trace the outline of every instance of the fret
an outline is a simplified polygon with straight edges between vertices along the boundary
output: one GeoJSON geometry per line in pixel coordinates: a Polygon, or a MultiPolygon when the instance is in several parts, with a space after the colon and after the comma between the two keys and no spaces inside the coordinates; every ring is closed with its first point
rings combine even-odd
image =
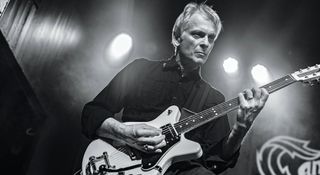
{"type": "MultiPolygon", "coordinates": [[[[187,132],[200,126],[208,122],[223,116],[229,112],[230,112],[238,108],[240,104],[238,96],[228,101],[222,103],[210,108],[193,115],[190,116],[174,124],[174,127],[179,134],[181,134],[187,132]]],[[[295,82],[297,80],[294,80],[290,75],[286,75],[288,76],[283,77],[261,87],[266,89],[269,93],[272,93],[295,82]]]]}
{"type": "Polygon", "coordinates": [[[296,81],[297,80],[295,80],[289,75],[286,76],[281,78],[270,83],[263,86],[261,87],[264,88],[270,93],[274,92],[293,83],[296,81]]]}

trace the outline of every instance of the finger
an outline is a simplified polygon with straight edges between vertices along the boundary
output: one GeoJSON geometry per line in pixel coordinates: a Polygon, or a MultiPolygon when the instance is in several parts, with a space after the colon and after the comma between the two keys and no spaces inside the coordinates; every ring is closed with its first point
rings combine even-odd
{"type": "Polygon", "coordinates": [[[166,142],[164,139],[162,142],[154,147],[156,153],[162,153],[161,147],[162,148],[166,146],[166,142]]]}
{"type": "Polygon", "coordinates": [[[159,129],[153,126],[146,124],[139,124],[142,128],[149,129],[162,130],[160,129],[159,129]]]}
{"type": "Polygon", "coordinates": [[[154,146],[148,145],[144,145],[144,149],[149,152],[162,153],[162,149],[160,148],[164,148],[162,147],[166,146],[166,142],[164,141],[159,144],[154,146]]]}
{"type": "Polygon", "coordinates": [[[239,93],[238,95],[240,104],[240,108],[243,109],[245,109],[248,104],[244,96],[244,93],[239,93]]]}
{"type": "Polygon", "coordinates": [[[269,96],[269,94],[267,90],[263,88],[262,87],[262,92],[260,100],[259,109],[262,109],[264,106],[269,96]]]}
{"type": "Polygon", "coordinates": [[[157,149],[153,152],[158,153],[162,153],[162,150],[161,149],[157,149]]]}
{"type": "Polygon", "coordinates": [[[240,107],[237,112],[237,119],[242,121],[240,121],[241,123],[244,119],[244,112],[240,107]]]}
{"type": "Polygon", "coordinates": [[[261,103],[259,98],[254,98],[256,99],[252,101],[250,110],[257,111],[260,106],[260,102],[261,103]]]}
{"type": "Polygon", "coordinates": [[[238,109],[237,114],[237,124],[243,127],[247,126],[246,125],[245,122],[245,115],[243,110],[242,109],[238,109]]]}
{"type": "Polygon", "coordinates": [[[252,90],[248,89],[246,89],[244,90],[246,99],[249,100],[253,98],[253,94],[252,90]]]}
{"type": "Polygon", "coordinates": [[[253,97],[257,100],[259,100],[261,97],[261,93],[262,93],[260,88],[256,88],[256,87],[252,89],[253,93],[253,97]]]}
{"type": "Polygon", "coordinates": [[[163,141],[162,140],[159,144],[155,145],[155,149],[158,149],[166,146],[166,142],[164,138],[163,141]]]}
{"type": "Polygon", "coordinates": [[[141,145],[145,145],[146,144],[152,146],[158,145],[159,144],[164,140],[165,136],[163,135],[159,136],[151,137],[141,137],[137,139],[137,144],[141,145]]]}
{"type": "Polygon", "coordinates": [[[155,130],[156,131],[160,134],[162,133],[162,129],[157,128],[146,124],[142,124],[142,128],[151,130],[155,130]]]}
{"type": "Polygon", "coordinates": [[[143,144],[141,150],[147,153],[154,152],[154,147],[146,144],[144,146],[143,144]]]}
{"type": "MultiPolygon", "coordinates": [[[[153,141],[149,142],[143,142],[145,143],[140,145],[140,150],[141,150],[148,153],[153,152],[160,153],[162,152],[161,148],[165,146],[166,146],[165,138],[164,136],[160,139],[164,139],[158,144],[154,145],[150,145],[152,142],[153,141]]],[[[145,139],[144,141],[146,141],[145,139]]]]}
{"type": "Polygon", "coordinates": [[[159,129],[153,128],[147,128],[143,127],[145,128],[137,128],[135,132],[136,136],[139,137],[144,137],[157,136],[161,135],[161,131],[157,130],[159,129]]]}
{"type": "Polygon", "coordinates": [[[262,94],[261,97],[262,102],[266,102],[269,96],[269,92],[264,88],[262,88],[261,91],[262,94]]]}

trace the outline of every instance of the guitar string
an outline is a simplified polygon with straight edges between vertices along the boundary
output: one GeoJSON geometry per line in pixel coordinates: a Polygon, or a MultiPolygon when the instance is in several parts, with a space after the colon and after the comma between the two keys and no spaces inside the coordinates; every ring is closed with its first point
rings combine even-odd
{"type": "MultiPolygon", "coordinates": [[[[177,124],[182,130],[189,129],[187,128],[181,128],[186,125],[183,124],[189,125],[189,122],[194,123],[195,120],[198,120],[199,116],[204,116],[204,119],[201,121],[205,122],[211,118],[208,119],[207,117],[215,111],[216,113],[220,113],[219,115],[215,115],[218,117],[225,114],[223,114],[223,113],[233,108],[237,105],[238,105],[238,100],[235,100],[238,98],[236,98],[220,104],[211,108],[205,110],[199,113],[189,117],[174,124],[175,129],[177,126],[177,124]]],[[[290,84],[292,82],[286,82],[282,80],[288,77],[282,77],[284,78],[280,79],[277,80],[272,83],[265,85],[265,87],[268,86],[267,89],[271,92],[274,90],[278,89],[290,84]],[[270,87],[269,89],[270,84],[275,84],[270,87]]],[[[196,125],[189,127],[190,129],[191,128],[200,124],[198,123],[196,123],[196,125]]]]}
{"type": "MultiPolygon", "coordinates": [[[[238,105],[238,101],[237,98],[236,98],[220,104],[211,108],[205,110],[187,118],[184,120],[182,120],[174,124],[174,127],[176,127],[176,125],[182,126],[181,124],[185,123],[189,123],[191,121],[195,121],[199,115],[203,115],[206,116],[212,113],[211,109],[212,110],[216,111],[218,113],[226,111],[231,109],[237,105],[238,105]],[[231,107],[230,105],[231,103],[231,107]],[[234,104],[235,103],[237,104],[234,104]]],[[[270,83],[263,86],[261,86],[270,90],[268,91],[272,91],[283,87],[290,84],[292,82],[294,82],[294,80],[288,75],[287,75],[270,83]],[[283,80],[286,79],[287,79],[290,78],[291,82],[286,81],[283,80]],[[267,88],[270,87],[271,85],[271,88],[267,88]]],[[[208,120],[206,119],[205,119],[204,122],[208,120]]],[[[168,128],[169,131],[170,133],[170,129],[168,128]]],[[[219,116],[222,114],[218,115],[219,116]]],[[[165,130],[164,132],[166,132],[165,130]]]]}
{"type": "MultiPolygon", "coordinates": [[[[189,117],[186,119],[178,122],[174,124],[175,129],[176,128],[178,124],[182,130],[181,131],[183,132],[185,130],[196,126],[200,124],[197,123],[196,125],[186,128],[184,128],[182,127],[186,125],[180,125],[183,123],[188,123],[197,119],[199,115],[204,115],[205,120],[204,118],[203,123],[212,118],[207,118],[209,114],[213,114],[211,110],[213,109],[217,112],[221,112],[222,110],[222,113],[233,108],[235,104],[233,104],[235,99],[233,99],[226,102],[222,103],[218,105],[203,111],[199,113],[189,117]],[[228,104],[232,104],[231,106],[228,104]]],[[[270,90],[268,91],[270,92],[274,92],[272,91],[280,89],[296,81],[291,78],[292,77],[286,76],[284,77],[279,79],[275,81],[264,86],[262,86],[270,90]],[[288,79],[288,77],[291,79],[284,81],[282,80],[284,79],[288,79]]],[[[217,117],[218,117],[225,114],[219,114],[217,117]]],[[[238,103],[237,100],[236,103],[238,103]]]]}
{"type": "Polygon", "coordinates": [[[182,127],[182,131],[183,131],[192,127],[199,125],[199,123],[197,123],[193,126],[190,125],[189,128],[183,128],[183,123],[187,123],[186,124],[191,121],[192,121],[191,123],[195,121],[196,120],[198,120],[199,116],[203,116],[205,118],[200,122],[205,122],[211,119],[215,119],[213,118],[207,118],[213,113],[212,109],[213,110],[220,114],[213,116],[219,117],[229,110],[237,106],[234,105],[238,105],[238,102],[235,103],[235,101],[231,100],[227,102],[229,103],[224,103],[220,105],[216,106],[197,114],[175,124],[175,128],[176,128],[178,124],[181,129],[182,127]],[[231,106],[229,105],[230,103],[231,105],[231,106]]]}
{"type": "MultiPolygon", "coordinates": [[[[217,112],[222,112],[222,113],[227,110],[231,109],[229,104],[234,103],[235,98],[231,100],[229,100],[228,103],[225,102],[211,108],[207,109],[184,120],[178,122],[174,124],[174,128],[178,123],[184,122],[184,123],[188,122],[193,121],[200,115],[204,115],[206,119],[200,122],[205,122],[208,120],[213,119],[215,118],[208,118],[207,119],[208,115],[212,114],[212,109],[213,109],[217,112]]],[[[281,80],[285,78],[279,79],[272,83],[276,85],[272,85],[271,88],[266,87],[271,85],[268,84],[266,85],[265,86],[263,86],[268,88],[270,92],[280,89],[294,82],[295,81],[291,79],[291,82],[285,82],[281,80]],[[277,82],[278,81],[280,82],[277,82]],[[277,83],[279,84],[276,84],[277,83]]],[[[168,127],[164,127],[164,128],[162,131],[165,135],[171,133],[170,128],[168,127]]],[[[110,157],[112,157],[122,153],[120,150],[119,152],[109,156],[110,157]]],[[[121,160],[117,158],[116,158],[113,160],[121,160]]],[[[220,114],[216,117],[223,115],[224,114],[220,114]]],[[[195,125],[191,127],[194,127],[198,125],[195,125]]],[[[239,102],[236,102],[236,106],[237,104],[239,102]]],[[[232,107],[234,107],[233,104],[232,107]]]]}

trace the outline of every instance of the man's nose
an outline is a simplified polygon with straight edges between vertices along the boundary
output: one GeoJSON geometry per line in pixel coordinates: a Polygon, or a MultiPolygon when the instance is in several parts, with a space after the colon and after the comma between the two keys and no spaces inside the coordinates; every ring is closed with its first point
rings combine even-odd
{"type": "Polygon", "coordinates": [[[207,49],[208,48],[210,44],[208,36],[204,36],[206,37],[203,37],[200,45],[202,48],[207,49]]]}

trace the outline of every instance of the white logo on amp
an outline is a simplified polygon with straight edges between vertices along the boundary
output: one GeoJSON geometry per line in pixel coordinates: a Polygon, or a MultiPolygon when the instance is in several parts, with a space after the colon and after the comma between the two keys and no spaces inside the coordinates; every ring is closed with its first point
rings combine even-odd
{"type": "Polygon", "coordinates": [[[262,146],[260,150],[257,150],[256,159],[258,170],[261,175],[320,175],[320,150],[313,149],[309,147],[310,140],[302,140],[295,138],[287,136],[278,136],[269,140],[264,144],[262,146]]]}

